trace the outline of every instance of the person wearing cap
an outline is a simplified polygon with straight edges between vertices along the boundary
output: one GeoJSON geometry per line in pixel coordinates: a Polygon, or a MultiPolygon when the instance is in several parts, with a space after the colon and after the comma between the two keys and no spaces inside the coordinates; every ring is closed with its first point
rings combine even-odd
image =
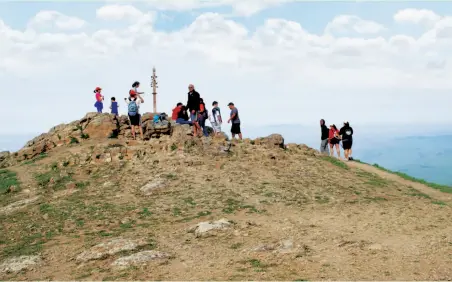
{"type": "Polygon", "coordinates": [[[350,160],[354,160],[353,159],[351,155],[352,151],[351,152],[353,141],[353,128],[351,127],[350,126],[348,121],[344,121],[344,126],[340,129],[339,134],[341,136],[342,144],[344,151],[345,159],[346,161],[350,160]]]}
{"type": "Polygon", "coordinates": [[[237,135],[238,135],[240,140],[242,140],[242,135],[240,127],[240,120],[238,110],[235,106],[234,103],[230,102],[228,105],[229,109],[231,110],[230,117],[228,121],[229,124],[232,120],[231,132],[233,140],[234,139],[236,134],[237,135]]]}
{"type": "Polygon", "coordinates": [[[102,113],[103,108],[103,104],[104,96],[101,94],[102,88],[98,87],[96,87],[94,91],[95,95],[96,101],[94,105],[96,108],[98,113],[102,113]]]}
{"type": "Polygon", "coordinates": [[[320,152],[323,154],[329,155],[328,140],[329,130],[326,125],[324,119],[321,119],[320,121],[321,133],[321,139],[320,152]]]}

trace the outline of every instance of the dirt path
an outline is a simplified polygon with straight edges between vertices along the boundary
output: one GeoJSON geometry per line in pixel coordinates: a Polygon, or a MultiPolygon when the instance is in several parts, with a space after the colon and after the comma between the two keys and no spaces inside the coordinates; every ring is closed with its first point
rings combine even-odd
{"type": "Polygon", "coordinates": [[[452,194],[446,193],[440,191],[427,186],[423,184],[407,180],[395,174],[388,172],[382,170],[369,165],[357,162],[347,162],[348,167],[356,168],[375,174],[385,179],[397,182],[404,185],[413,187],[415,189],[430,196],[431,197],[437,200],[440,200],[446,202],[452,202],[452,194]]]}

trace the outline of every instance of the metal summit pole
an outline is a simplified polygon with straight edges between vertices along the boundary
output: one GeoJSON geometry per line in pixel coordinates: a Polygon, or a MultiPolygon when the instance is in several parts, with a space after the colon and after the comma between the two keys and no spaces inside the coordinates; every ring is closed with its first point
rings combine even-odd
{"type": "Polygon", "coordinates": [[[157,93],[158,84],[157,80],[156,71],[155,67],[153,67],[153,74],[151,78],[151,86],[153,89],[153,113],[156,114],[157,112],[157,103],[156,99],[157,93]]]}

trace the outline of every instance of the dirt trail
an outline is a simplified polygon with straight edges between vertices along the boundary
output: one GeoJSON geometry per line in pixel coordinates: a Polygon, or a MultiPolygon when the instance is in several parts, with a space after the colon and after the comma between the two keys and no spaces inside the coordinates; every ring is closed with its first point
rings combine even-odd
{"type": "Polygon", "coordinates": [[[357,162],[347,162],[347,165],[353,168],[357,168],[377,175],[385,179],[393,181],[408,186],[410,186],[419,191],[428,195],[436,200],[440,200],[446,202],[452,202],[452,194],[445,193],[427,186],[421,183],[414,182],[403,178],[395,174],[388,172],[382,170],[369,165],[357,162]]]}

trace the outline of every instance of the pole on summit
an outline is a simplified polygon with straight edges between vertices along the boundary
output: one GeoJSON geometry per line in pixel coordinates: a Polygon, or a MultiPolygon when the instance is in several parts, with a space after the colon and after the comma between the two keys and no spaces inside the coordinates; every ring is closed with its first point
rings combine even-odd
{"type": "Polygon", "coordinates": [[[153,110],[154,114],[157,113],[157,103],[156,98],[158,85],[156,73],[156,69],[157,68],[153,67],[153,74],[151,78],[151,86],[153,89],[153,110]]]}

